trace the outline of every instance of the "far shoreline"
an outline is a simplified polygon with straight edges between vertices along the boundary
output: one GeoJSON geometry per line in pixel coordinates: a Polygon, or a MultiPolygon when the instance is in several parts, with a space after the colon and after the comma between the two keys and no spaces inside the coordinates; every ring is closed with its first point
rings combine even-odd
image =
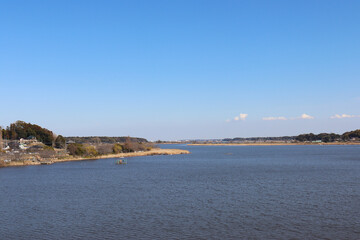
{"type": "Polygon", "coordinates": [[[317,146],[322,145],[360,145],[360,142],[347,142],[349,143],[343,142],[344,143],[338,142],[332,142],[330,143],[198,143],[186,144],[189,146],[292,146],[311,145],[317,146]]]}

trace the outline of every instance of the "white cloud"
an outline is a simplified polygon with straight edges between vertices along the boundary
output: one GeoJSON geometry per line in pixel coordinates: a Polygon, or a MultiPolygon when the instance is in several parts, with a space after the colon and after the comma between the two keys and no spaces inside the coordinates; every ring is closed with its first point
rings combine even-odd
{"type": "Polygon", "coordinates": [[[355,115],[341,114],[342,115],[336,114],[335,115],[330,117],[332,119],[336,119],[349,118],[353,118],[358,116],[355,115]]]}
{"type": "Polygon", "coordinates": [[[314,117],[304,113],[305,114],[303,114],[298,118],[303,119],[314,119],[314,117]]]}
{"type": "Polygon", "coordinates": [[[239,118],[241,120],[245,120],[247,118],[248,114],[240,113],[239,118]]]}
{"type": "MultiPolygon", "coordinates": [[[[248,114],[240,113],[239,116],[235,116],[233,120],[236,121],[242,120],[246,120],[246,119],[248,116],[248,114]]],[[[232,120],[227,119],[229,120],[226,120],[226,122],[230,122],[232,120]]]]}
{"type": "Polygon", "coordinates": [[[287,118],[283,117],[263,117],[262,119],[266,121],[279,120],[287,120],[287,118]]]}
{"type": "MultiPolygon", "coordinates": [[[[305,119],[314,119],[314,117],[304,113],[300,116],[298,117],[288,118],[283,116],[275,117],[263,117],[262,120],[267,121],[272,121],[279,120],[284,121],[288,120],[305,119]]],[[[233,120],[234,121],[238,121],[240,120],[245,121],[248,116],[248,114],[242,113],[238,114],[240,115],[234,117],[233,120]]],[[[353,114],[352,116],[342,114],[344,115],[336,115],[330,118],[336,118],[349,117],[353,117],[353,114]]],[[[231,122],[232,120],[229,119],[225,121],[227,122],[231,122]]]]}

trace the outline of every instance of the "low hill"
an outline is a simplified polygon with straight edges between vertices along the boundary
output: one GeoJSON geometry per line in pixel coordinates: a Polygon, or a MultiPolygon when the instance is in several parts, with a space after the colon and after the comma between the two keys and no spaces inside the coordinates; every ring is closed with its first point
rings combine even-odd
{"type": "Polygon", "coordinates": [[[95,136],[81,137],[75,136],[77,137],[65,137],[66,141],[66,142],[81,143],[98,143],[96,144],[103,143],[125,143],[128,138],[131,142],[135,142],[144,143],[148,142],[147,140],[143,138],[131,137],[124,137],[126,136],[118,137],[113,137],[99,136],[95,136]]]}

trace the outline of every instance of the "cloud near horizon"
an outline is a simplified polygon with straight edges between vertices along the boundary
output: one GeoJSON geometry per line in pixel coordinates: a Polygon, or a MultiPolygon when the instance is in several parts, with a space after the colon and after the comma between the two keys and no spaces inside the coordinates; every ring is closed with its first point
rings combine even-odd
{"type": "Polygon", "coordinates": [[[304,119],[314,119],[314,117],[304,113],[304,115],[303,113],[300,117],[290,118],[289,119],[287,118],[282,116],[278,117],[263,117],[262,120],[267,121],[282,120],[289,120],[304,119]]]}
{"type": "Polygon", "coordinates": [[[352,115],[344,114],[338,115],[340,114],[334,114],[336,115],[329,117],[332,119],[338,119],[349,118],[360,117],[360,116],[352,115]]]}
{"type": "MultiPolygon", "coordinates": [[[[245,119],[249,116],[247,115],[249,114],[241,113],[239,115],[234,117],[233,120],[236,121],[243,120],[241,121],[247,120],[245,119]]],[[[227,119],[226,122],[231,122],[231,120],[229,119],[227,119]]]]}
{"type": "Polygon", "coordinates": [[[262,119],[266,121],[281,120],[287,120],[287,118],[281,116],[279,117],[263,117],[262,119]]]}
{"type": "MultiPolygon", "coordinates": [[[[271,117],[263,117],[262,120],[267,121],[274,121],[279,120],[284,121],[288,120],[305,119],[314,119],[314,117],[304,113],[300,116],[299,117],[287,118],[283,116],[275,117],[269,116],[271,117]]],[[[240,121],[238,120],[245,121],[248,116],[248,114],[242,113],[238,114],[240,115],[234,117],[233,120],[234,121],[240,121]]],[[[344,115],[336,115],[330,118],[339,118],[348,117],[352,117],[355,115],[348,115],[342,114],[344,115]]],[[[227,119],[226,122],[230,122],[232,121],[231,119],[227,119]]]]}
{"type": "Polygon", "coordinates": [[[249,114],[240,113],[238,117],[237,115],[234,119],[236,121],[242,120],[246,120],[246,119],[248,115],[249,114]]]}
{"type": "Polygon", "coordinates": [[[305,114],[303,114],[298,118],[303,119],[314,119],[314,117],[304,113],[305,114]]]}

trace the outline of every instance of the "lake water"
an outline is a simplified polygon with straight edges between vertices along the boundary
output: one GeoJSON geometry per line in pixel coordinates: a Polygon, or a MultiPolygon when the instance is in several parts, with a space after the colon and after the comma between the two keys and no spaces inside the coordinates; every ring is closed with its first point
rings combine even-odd
{"type": "Polygon", "coordinates": [[[192,154],[188,155],[140,157],[128,158],[128,165],[115,165],[115,159],[60,163],[44,166],[32,166],[0,169],[0,239],[360,239],[360,146],[203,146],[163,145],[164,148],[179,148],[191,150],[192,154]]]}

